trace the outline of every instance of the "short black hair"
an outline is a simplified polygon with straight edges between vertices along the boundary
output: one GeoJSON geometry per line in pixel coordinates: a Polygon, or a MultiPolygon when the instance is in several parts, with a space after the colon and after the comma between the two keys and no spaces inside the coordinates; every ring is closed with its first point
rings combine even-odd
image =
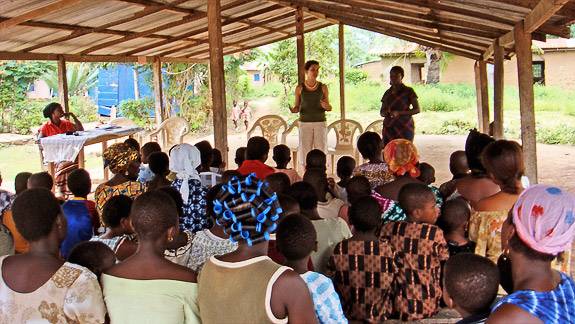
{"type": "Polygon", "coordinates": [[[212,159],[212,149],[213,149],[211,145],[208,141],[204,140],[199,142],[193,145],[200,151],[201,165],[204,167],[208,167],[211,165],[212,159]]]}
{"type": "Polygon", "coordinates": [[[234,162],[240,167],[243,162],[246,158],[246,153],[247,147],[240,147],[236,150],[235,155],[235,157],[234,162]]]}
{"type": "Polygon", "coordinates": [[[485,168],[482,163],[481,158],[482,153],[486,146],[491,143],[495,141],[495,139],[486,134],[478,132],[476,129],[470,130],[470,132],[466,140],[465,148],[465,152],[469,168],[472,172],[477,173],[484,173],[486,172],[485,168]]]}
{"type": "Polygon", "coordinates": [[[150,170],[156,175],[164,176],[169,173],[169,158],[167,154],[163,152],[154,152],[148,156],[148,161],[150,170]]]}
{"type": "Polygon", "coordinates": [[[336,172],[339,178],[347,178],[351,177],[356,166],[356,162],[355,159],[349,156],[343,156],[337,161],[336,172]]]}
{"type": "Polygon", "coordinates": [[[353,205],[355,201],[362,197],[371,195],[371,186],[368,179],[364,176],[353,176],[349,181],[346,187],[346,191],[348,196],[349,203],[353,205]]]}
{"type": "MultiPolygon", "coordinates": [[[[371,159],[376,158],[378,153],[381,155],[381,150],[382,152],[383,147],[382,140],[380,135],[374,132],[366,132],[361,134],[357,142],[357,147],[359,151],[364,159],[371,159]]],[[[378,157],[381,159],[382,157],[378,157]]]]}
{"type": "Polygon", "coordinates": [[[265,181],[267,181],[272,191],[278,193],[285,193],[289,190],[290,186],[290,180],[288,176],[284,173],[280,172],[276,172],[269,175],[265,178],[265,181]]]}
{"type": "Polygon", "coordinates": [[[68,257],[67,261],[85,267],[92,272],[98,277],[111,266],[113,266],[116,260],[116,256],[113,250],[105,244],[99,241],[85,241],[76,245],[71,251],[68,257]],[[105,262],[109,260],[113,260],[111,265],[105,262]]]}
{"type": "Polygon", "coordinates": [[[327,190],[328,185],[328,181],[326,173],[324,170],[316,168],[312,168],[306,170],[303,177],[303,181],[309,183],[314,189],[318,197],[318,201],[319,200],[325,201],[325,197],[321,197],[327,190]]]}
{"type": "Polygon", "coordinates": [[[156,239],[165,233],[170,228],[178,225],[178,213],[176,205],[169,195],[163,192],[155,191],[145,192],[136,198],[133,204],[130,216],[134,229],[140,240],[152,240],[156,239]]]}
{"type": "Polygon", "coordinates": [[[51,190],[54,184],[54,182],[52,176],[47,172],[40,172],[32,174],[28,180],[28,187],[29,189],[36,188],[42,188],[46,189],[51,190]]]}
{"type": "Polygon", "coordinates": [[[322,151],[318,149],[314,149],[310,151],[309,151],[307,155],[306,156],[306,164],[305,169],[317,168],[325,170],[327,169],[327,165],[326,154],[322,151]]]}
{"type": "Polygon", "coordinates": [[[282,216],[287,216],[293,214],[298,214],[301,212],[299,204],[297,200],[291,196],[287,194],[278,194],[278,200],[281,207],[283,211],[282,216]]]}
{"type": "Polygon", "coordinates": [[[350,206],[349,211],[349,219],[354,228],[360,231],[365,232],[373,230],[379,227],[382,223],[381,208],[379,204],[376,199],[370,196],[363,196],[357,200],[354,204],[350,206]]]}
{"type": "Polygon", "coordinates": [[[92,187],[90,175],[85,169],[80,169],[82,168],[71,171],[67,178],[67,184],[68,188],[74,196],[79,197],[87,197],[91,190],[91,185],[92,187]]]}
{"type": "Polygon", "coordinates": [[[298,201],[301,211],[307,210],[311,210],[317,208],[318,198],[313,186],[306,182],[301,181],[293,184],[290,187],[288,194],[298,201]]]}
{"type": "MultiPolygon", "coordinates": [[[[159,191],[165,193],[170,196],[175,204],[178,211],[178,216],[181,217],[184,215],[184,202],[180,192],[175,188],[170,186],[165,186],[157,189],[157,191],[159,191]]],[[[207,200],[207,195],[206,198],[207,200]]]]}
{"type": "Polygon", "coordinates": [[[419,163],[419,167],[420,173],[419,177],[417,179],[425,183],[426,184],[431,184],[436,181],[435,180],[435,170],[433,166],[428,163],[422,162],[423,163],[419,163]]]}
{"type": "Polygon", "coordinates": [[[140,152],[140,145],[138,141],[136,139],[132,138],[128,138],[123,142],[126,144],[131,147],[138,152],[140,152]]]}
{"type": "Polygon", "coordinates": [[[401,74],[402,78],[403,77],[405,76],[404,69],[400,66],[394,66],[390,69],[390,73],[392,73],[392,72],[401,74]]]}
{"type": "Polygon", "coordinates": [[[435,201],[435,197],[432,190],[428,186],[424,184],[416,183],[410,183],[403,186],[400,190],[398,196],[398,202],[400,206],[408,215],[412,212],[417,209],[423,208],[425,204],[431,201],[435,201]]]}
{"type": "Polygon", "coordinates": [[[223,162],[222,154],[220,150],[216,148],[213,148],[212,151],[212,158],[211,167],[214,167],[219,168],[222,166],[223,162]]]}
{"type": "Polygon", "coordinates": [[[476,314],[490,311],[491,306],[497,295],[499,284],[499,271],[496,265],[492,261],[485,257],[471,253],[460,253],[449,258],[444,267],[444,282],[447,292],[455,304],[471,314],[476,314]]]}
{"type": "Polygon", "coordinates": [[[278,251],[288,260],[300,260],[310,255],[315,246],[317,238],[317,234],[311,220],[300,214],[294,214],[286,217],[280,222],[276,234],[276,243],[278,251]]]}
{"type": "Polygon", "coordinates": [[[246,155],[246,160],[262,160],[268,155],[270,147],[269,143],[264,137],[258,136],[254,136],[249,139],[247,144],[246,155]]]}
{"type": "Polygon", "coordinates": [[[446,233],[452,233],[464,224],[469,221],[471,212],[471,210],[469,205],[463,198],[459,197],[454,199],[448,200],[442,205],[440,216],[436,224],[446,233]]]}
{"type": "Polygon", "coordinates": [[[157,142],[148,142],[144,144],[141,149],[142,157],[144,157],[146,158],[151,154],[155,152],[161,152],[162,150],[160,144],[157,142]]]}
{"type": "Polygon", "coordinates": [[[122,219],[129,217],[131,208],[134,201],[129,197],[125,195],[118,195],[112,197],[104,204],[102,212],[102,220],[105,226],[112,228],[114,228],[120,225],[122,219]]]}
{"type": "Polygon", "coordinates": [[[306,70],[306,71],[310,69],[312,65],[318,65],[318,66],[320,65],[318,61],[314,60],[309,60],[305,62],[304,66],[304,70],[306,70]]]}
{"type": "Polygon", "coordinates": [[[28,183],[29,178],[32,176],[32,172],[19,172],[15,177],[14,183],[16,196],[22,192],[27,189],[28,183]]]}
{"type": "Polygon", "coordinates": [[[59,103],[55,102],[51,102],[44,107],[43,112],[43,117],[46,118],[50,118],[53,113],[57,108],[62,107],[59,103]]]}
{"type": "Polygon", "coordinates": [[[283,144],[278,144],[280,145],[276,145],[273,149],[273,155],[272,157],[274,161],[278,164],[288,164],[291,159],[291,151],[289,147],[287,145],[283,144]]]}
{"type": "Polygon", "coordinates": [[[24,191],[16,197],[11,208],[14,222],[19,233],[28,241],[36,241],[49,235],[52,230],[58,215],[62,213],[59,202],[50,190],[43,188],[32,188],[24,191]]]}
{"type": "Polygon", "coordinates": [[[243,177],[237,170],[227,170],[222,173],[221,182],[222,183],[226,183],[234,177],[240,178],[244,178],[243,177]]]}

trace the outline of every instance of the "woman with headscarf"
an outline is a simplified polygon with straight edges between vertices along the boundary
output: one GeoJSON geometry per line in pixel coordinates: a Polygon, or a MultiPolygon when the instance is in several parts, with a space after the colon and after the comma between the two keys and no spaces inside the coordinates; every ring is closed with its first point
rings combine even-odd
{"type": "MultiPolygon", "coordinates": [[[[83,126],[79,119],[71,112],[65,113],[62,107],[59,103],[51,102],[43,110],[43,117],[50,119],[45,123],[43,124],[39,130],[39,138],[47,137],[55,135],[84,130],[83,126]],[[74,124],[68,120],[71,116],[74,121],[74,124]],[[62,119],[63,116],[66,119],[62,119]]],[[[70,172],[78,168],[78,162],[63,161],[56,165],[55,178],[55,182],[57,193],[64,195],[68,195],[67,182],[67,177],[70,172]]]]}
{"type": "Polygon", "coordinates": [[[502,286],[511,288],[512,292],[494,305],[488,323],[575,323],[575,283],[569,274],[552,270],[552,260],[565,251],[570,251],[575,232],[575,196],[559,188],[543,185],[535,185],[525,190],[517,200],[503,225],[502,236],[502,248],[505,252],[498,263],[500,269],[502,286]]]}
{"type": "Polygon", "coordinates": [[[145,191],[145,186],[137,180],[139,172],[140,160],[139,152],[128,145],[124,143],[116,143],[107,148],[103,153],[104,167],[108,167],[114,175],[109,181],[101,184],[96,188],[95,195],[96,208],[101,218],[104,205],[111,197],[119,195],[125,195],[133,199],[145,191]]]}
{"type": "MultiPolygon", "coordinates": [[[[399,192],[404,185],[412,183],[424,183],[416,178],[420,176],[419,163],[419,157],[417,149],[411,141],[403,139],[395,139],[388,143],[384,149],[384,159],[395,178],[394,180],[376,188],[375,191],[385,198],[397,202],[398,198],[399,192]]],[[[398,203],[392,203],[388,210],[383,213],[383,222],[405,220],[407,216],[398,203]]],[[[442,206],[443,200],[437,189],[430,186],[436,198],[436,202],[438,206],[442,206]]]]}
{"type": "Polygon", "coordinates": [[[176,179],[172,182],[172,186],[179,191],[184,202],[184,214],[179,223],[181,230],[188,230],[194,233],[211,227],[212,225],[205,213],[206,206],[206,202],[205,198],[207,190],[202,185],[197,169],[201,162],[201,157],[200,152],[197,147],[184,143],[173,147],[170,152],[170,170],[176,174],[176,179]]]}

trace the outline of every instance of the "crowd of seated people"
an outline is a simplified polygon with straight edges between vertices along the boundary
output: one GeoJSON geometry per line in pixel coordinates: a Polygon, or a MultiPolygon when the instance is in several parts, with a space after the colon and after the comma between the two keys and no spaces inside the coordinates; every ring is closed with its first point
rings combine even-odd
{"type": "Polygon", "coordinates": [[[418,321],[434,317],[444,308],[454,309],[464,323],[575,323],[575,283],[570,275],[571,246],[575,233],[575,195],[552,185],[529,185],[524,179],[522,147],[514,141],[498,140],[472,130],[464,150],[453,152],[448,165],[453,177],[443,184],[436,183],[434,165],[421,161],[416,146],[407,140],[393,140],[383,148],[380,135],[368,131],[359,137],[358,148],[366,162],[362,164],[349,156],[340,157],[335,178],[327,174],[326,153],[315,149],[306,154],[303,174],[289,167],[291,150],[283,144],[272,148],[264,137],[253,137],[235,152],[235,163],[225,164],[221,153],[206,142],[177,144],[165,151],[155,142],[140,144],[132,140],[112,145],[103,153],[104,163],[115,176],[93,189],[89,172],[79,168],[66,175],[70,198],[64,201],[53,196],[54,182],[50,174],[21,172],[15,178],[15,192],[0,190],[0,323],[340,323],[357,322],[380,323],[387,320],[418,321]],[[208,186],[199,177],[202,172],[218,173],[218,184],[208,186]],[[275,167],[266,163],[271,150],[275,167]]]}

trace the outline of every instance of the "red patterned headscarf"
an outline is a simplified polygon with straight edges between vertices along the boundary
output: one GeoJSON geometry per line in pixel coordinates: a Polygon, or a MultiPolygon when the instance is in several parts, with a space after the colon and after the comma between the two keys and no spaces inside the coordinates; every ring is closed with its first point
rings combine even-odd
{"type": "Polygon", "coordinates": [[[387,144],[384,149],[384,158],[390,169],[396,176],[401,176],[407,173],[412,177],[416,178],[420,175],[420,171],[417,165],[419,161],[419,158],[417,150],[415,146],[411,141],[403,139],[395,139],[387,144]]]}

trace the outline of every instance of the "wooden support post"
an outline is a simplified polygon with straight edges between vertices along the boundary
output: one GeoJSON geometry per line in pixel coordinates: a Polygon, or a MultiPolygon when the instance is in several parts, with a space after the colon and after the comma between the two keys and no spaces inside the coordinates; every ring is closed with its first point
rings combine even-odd
{"type": "Polygon", "coordinates": [[[489,108],[488,85],[486,63],[484,60],[479,60],[475,62],[475,81],[476,89],[477,105],[478,123],[478,127],[479,131],[487,134],[489,131],[489,108]]]}
{"type": "Polygon", "coordinates": [[[340,101],[340,119],[345,119],[345,54],[344,31],[344,25],[340,23],[339,26],[339,79],[340,101]]]}
{"type": "Polygon", "coordinates": [[[304,68],[305,60],[305,52],[304,33],[303,10],[300,6],[296,10],[296,37],[297,57],[298,79],[298,84],[302,84],[305,80],[305,72],[304,68]]]}
{"type": "Polygon", "coordinates": [[[212,110],[214,129],[214,139],[215,147],[221,151],[224,161],[227,165],[228,150],[227,135],[227,121],[226,106],[225,83],[222,36],[221,7],[220,0],[210,0],[207,7],[209,47],[210,57],[210,72],[212,95],[212,110]]]}
{"type": "Polygon", "coordinates": [[[59,101],[61,105],[64,110],[67,114],[69,111],[68,94],[67,75],[66,66],[66,62],[62,56],[58,56],[58,89],[59,101]]]}
{"type": "Polygon", "coordinates": [[[520,106],[521,128],[521,137],[525,164],[526,174],[532,184],[537,183],[537,164],[535,119],[533,81],[531,41],[531,34],[525,32],[523,21],[517,23],[514,29],[515,47],[517,58],[518,82],[520,106]]]}
{"type": "Polygon", "coordinates": [[[163,95],[161,70],[162,64],[159,57],[156,57],[153,62],[153,80],[155,100],[155,116],[157,127],[163,122],[165,115],[165,111],[163,101],[163,95]]]}
{"type": "Polygon", "coordinates": [[[504,136],[504,123],[503,110],[504,88],[504,49],[496,40],[494,44],[494,115],[494,119],[493,136],[497,139],[502,139],[504,136]]]}

